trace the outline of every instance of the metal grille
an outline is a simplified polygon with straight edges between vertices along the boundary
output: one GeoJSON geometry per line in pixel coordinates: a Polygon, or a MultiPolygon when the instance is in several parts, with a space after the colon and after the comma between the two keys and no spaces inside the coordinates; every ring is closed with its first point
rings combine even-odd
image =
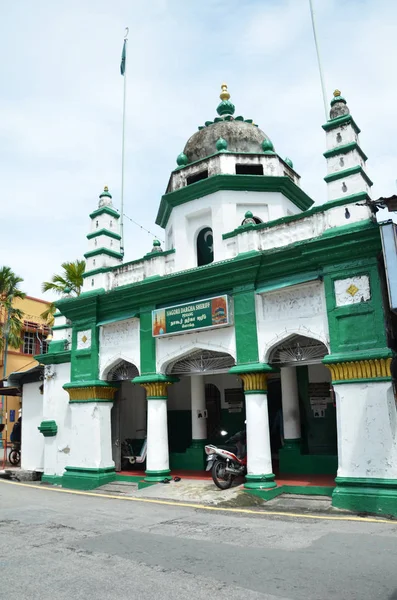
{"type": "Polygon", "coordinates": [[[269,361],[272,364],[286,365],[307,364],[320,362],[319,361],[329,352],[325,345],[317,340],[303,336],[295,335],[285,341],[272,352],[269,361]]]}
{"type": "Polygon", "coordinates": [[[177,374],[209,373],[227,372],[235,363],[235,362],[232,356],[226,353],[201,350],[197,350],[185,357],[170,364],[167,370],[168,373],[177,374]]]}
{"type": "Polygon", "coordinates": [[[137,367],[131,363],[123,360],[119,363],[109,371],[107,378],[108,381],[120,381],[131,380],[135,377],[139,375],[137,367]]]}

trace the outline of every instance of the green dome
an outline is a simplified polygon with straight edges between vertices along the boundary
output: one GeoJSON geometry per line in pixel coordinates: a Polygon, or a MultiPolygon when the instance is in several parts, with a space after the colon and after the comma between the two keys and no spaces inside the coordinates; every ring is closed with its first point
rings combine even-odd
{"type": "Polygon", "coordinates": [[[285,163],[292,169],[294,168],[292,160],[288,157],[287,156],[284,160],[285,163]]]}
{"type": "Polygon", "coordinates": [[[177,163],[179,167],[186,166],[188,163],[188,157],[183,152],[179,154],[176,160],[177,163]]]}
{"type": "Polygon", "coordinates": [[[228,144],[226,140],[221,137],[217,140],[216,144],[216,148],[219,152],[222,151],[226,151],[228,146],[228,144]]]}
{"type": "Polygon", "coordinates": [[[262,143],[262,148],[264,153],[274,153],[274,146],[270,139],[269,138],[265,138],[262,143]]]}
{"type": "Polygon", "coordinates": [[[99,198],[105,197],[112,198],[111,194],[109,193],[108,186],[105,186],[104,189],[104,191],[100,194],[99,198]]]}

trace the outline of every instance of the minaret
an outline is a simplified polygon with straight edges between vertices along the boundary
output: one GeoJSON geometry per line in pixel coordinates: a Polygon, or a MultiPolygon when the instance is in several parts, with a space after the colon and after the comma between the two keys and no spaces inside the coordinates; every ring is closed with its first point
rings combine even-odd
{"type": "Polygon", "coordinates": [[[121,264],[123,256],[121,252],[121,238],[119,228],[119,223],[120,215],[114,208],[112,204],[112,197],[106,185],[99,198],[98,208],[90,214],[91,224],[91,230],[87,237],[89,245],[89,250],[84,255],[86,259],[86,270],[84,276],[84,291],[105,287],[104,283],[105,279],[105,274],[110,268],[121,264]]]}
{"type": "Polygon", "coordinates": [[[331,103],[330,118],[328,122],[322,126],[326,133],[327,151],[323,154],[327,161],[327,176],[323,179],[327,182],[328,201],[339,199],[349,199],[357,194],[357,200],[364,200],[369,196],[372,183],[366,173],[366,163],[367,157],[360,146],[359,137],[360,130],[356,124],[344,99],[339,90],[335,90],[331,103]]]}

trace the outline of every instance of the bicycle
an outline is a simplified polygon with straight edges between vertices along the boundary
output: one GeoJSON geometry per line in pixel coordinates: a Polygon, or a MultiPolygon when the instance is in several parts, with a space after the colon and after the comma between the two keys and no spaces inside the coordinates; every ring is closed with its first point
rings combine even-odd
{"type": "Polygon", "coordinates": [[[12,449],[9,455],[9,460],[10,464],[14,466],[18,466],[20,464],[21,458],[20,444],[18,443],[14,443],[12,447],[12,449]]]}

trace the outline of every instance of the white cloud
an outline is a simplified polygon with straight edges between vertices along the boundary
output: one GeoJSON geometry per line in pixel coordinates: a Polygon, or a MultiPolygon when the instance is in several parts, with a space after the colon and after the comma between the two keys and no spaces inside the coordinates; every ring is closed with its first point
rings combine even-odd
{"type": "MultiPolygon", "coordinates": [[[[325,121],[307,0],[210,0],[200,3],[177,0],[128,0],[55,3],[48,0],[21,0],[8,6],[0,42],[0,51],[7,59],[0,64],[0,77],[4,88],[0,100],[0,160],[2,200],[1,263],[8,264],[24,278],[28,294],[40,295],[40,283],[57,271],[62,261],[81,257],[86,250],[86,235],[89,224],[88,214],[94,209],[104,184],[109,185],[118,206],[120,189],[122,80],[119,67],[124,27],[130,26],[128,67],[126,163],[126,213],[161,238],[163,233],[153,222],[177,155],[197,126],[214,117],[221,82],[227,80],[238,114],[253,118],[270,137],[282,157],[289,155],[302,177],[302,186],[318,203],[326,200],[324,148],[326,139],[320,125],[325,121]]],[[[395,143],[397,125],[394,118],[397,91],[393,63],[397,48],[394,26],[397,15],[397,5],[386,0],[371,1],[314,0],[328,95],[338,86],[346,97],[353,116],[362,130],[361,143],[369,158],[368,171],[375,183],[374,197],[391,194],[396,190],[395,143]]],[[[152,238],[126,219],[126,259],[138,258],[151,248],[152,238]]]]}

